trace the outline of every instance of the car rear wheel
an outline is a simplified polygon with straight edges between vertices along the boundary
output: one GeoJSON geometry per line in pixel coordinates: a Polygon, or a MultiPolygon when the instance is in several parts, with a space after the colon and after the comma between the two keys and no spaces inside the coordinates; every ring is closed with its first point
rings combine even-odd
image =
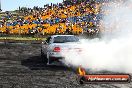
{"type": "Polygon", "coordinates": [[[52,57],[49,57],[48,65],[49,64],[50,64],[54,62],[54,60],[52,60],[52,57]]]}
{"type": "Polygon", "coordinates": [[[64,59],[61,57],[49,57],[48,62],[49,65],[53,65],[52,64],[54,65],[59,64],[61,63],[60,59],[64,59]]]}
{"type": "Polygon", "coordinates": [[[46,56],[42,51],[42,48],[41,50],[41,59],[43,63],[47,64],[48,60],[46,56]]]}

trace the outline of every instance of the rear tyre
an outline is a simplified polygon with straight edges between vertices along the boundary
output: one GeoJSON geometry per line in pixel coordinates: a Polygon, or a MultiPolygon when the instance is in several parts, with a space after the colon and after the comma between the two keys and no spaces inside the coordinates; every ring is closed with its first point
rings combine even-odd
{"type": "Polygon", "coordinates": [[[51,57],[49,57],[49,61],[48,64],[52,64],[50,63],[54,62],[51,57]]]}
{"type": "Polygon", "coordinates": [[[48,60],[46,56],[47,55],[44,55],[43,51],[42,53],[42,48],[41,51],[41,59],[44,64],[47,64],[48,60]]]}

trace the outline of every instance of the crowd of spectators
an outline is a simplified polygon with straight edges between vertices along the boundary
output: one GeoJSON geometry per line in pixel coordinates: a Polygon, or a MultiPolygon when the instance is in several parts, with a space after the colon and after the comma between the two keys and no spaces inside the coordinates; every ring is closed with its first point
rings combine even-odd
{"type": "Polygon", "coordinates": [[[1,15],[0,20],[0,33],[13,34],[20,34],[20,35],[24,34],[28,35],[35,34],[45,35],[58,34],[81,34],[84,32],[86,32],[91,35],[99,32],[98,25],[99,27],[99,22],[102,16],[102,15],[100,12],[101,3],[88,1],[83,2],[79,3],[74,2],[74,4],[61,3],[57,4],[50,4],[44,5],[44,7],[43,8],[37,7],[32,8],[34,9],[23,7],[19,7],[17,14],[13,14],[10,12],[5,12],[5,15],[1,15]]]}

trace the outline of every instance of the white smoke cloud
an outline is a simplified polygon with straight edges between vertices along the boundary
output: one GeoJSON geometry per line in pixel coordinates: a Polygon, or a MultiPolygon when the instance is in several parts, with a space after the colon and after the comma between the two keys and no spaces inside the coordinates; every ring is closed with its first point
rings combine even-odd
{"type": "Polygon", "coordinates": [[[64,54],[66,58],[65,59],[64,63],[68,65],[70,64],[76,66],[81,66],[87,69],[91,69],[94,71],[108,70],[109,71],[121,72],[132,73],[132,9],[132,2],[128,1],[127,2],[123,3],[125,2],[111,2],[109,8],[110,11],[109,14],[105,15],[103,20],[102,22],[105,32],[103,33],[102,34],[103,37],[101,39],[83,40],[81,46],[83,50],[84,51],[80,54],[73,52],[66,53],[64,54]]]}

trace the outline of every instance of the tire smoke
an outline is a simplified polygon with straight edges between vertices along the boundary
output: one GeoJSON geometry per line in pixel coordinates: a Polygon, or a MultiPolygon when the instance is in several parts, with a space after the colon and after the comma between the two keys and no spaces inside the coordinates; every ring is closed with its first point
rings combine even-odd
{"type": "Polygon", "coordinates": [[[92,40],[88,39],[81,40],[81,44],[82,52],[78,54],[79,53],[73,52],[65,52],[64,55],[66,57],[64,63],[67,65],[82,66],[83,68],[90,69],[94,71],[99,71],[104,70],[117,72],[132,73],[132,9],[132,3],[131,1],[127,1],[125,2],[122,1],[118,2],[110,2],[108,7],[107,10],[109,10],[109,13],[105,15],[104,16],[102,21],[101,22],[101,28],[103,28],[104,32],[100,35],[102,35],[102,38],[100,39],[97,38],[92,40]]]}

